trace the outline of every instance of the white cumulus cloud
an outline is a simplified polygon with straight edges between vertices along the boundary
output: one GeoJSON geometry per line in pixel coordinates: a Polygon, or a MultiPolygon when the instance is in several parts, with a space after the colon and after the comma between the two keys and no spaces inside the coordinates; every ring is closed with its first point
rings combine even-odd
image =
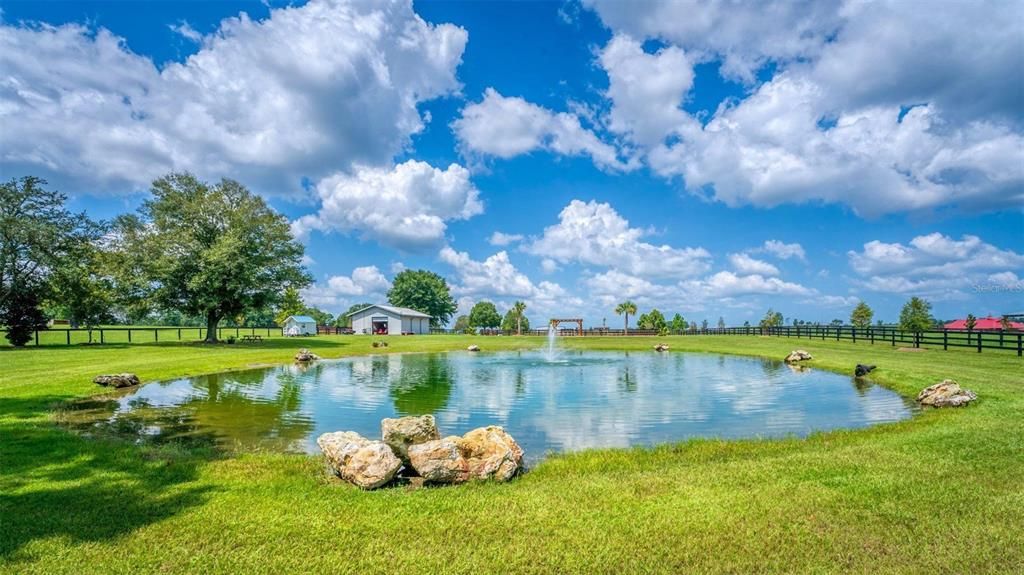
{"type": "Polygon", "coordinates": [[[947,298],[965,297],[964,290],[974,284],[985,281],[993,275],[1008,274],[1024,269],[1024,255],[986,243],[977,236],[965,235],[958,240],[936,232],[913,238],[908,244],[883,242],[876,240],[866,243],[861,251],[849,251],[847,255],[852,269],[861,276],[860,285],[872,291],[898,293],[910,293],[947,298]]]}
{"type": "Polygon", "coordinates": [[[303,290],[302,295],[304,301],[315,306],[323,306],[337,309],[361,301],[368,300],[373,301],[382,300],[391,286],[390,282],[376,266],[355,267],[350,276],[339,275],[330,277],[325,284],[317,284],[303,290]]]}
{"type": "Polygon", "coordinates": [[[69,191],[120,191],[138,189],[169,170],[189,170],[208,178],[233,177],[265,193],[297,192],[304,177],[314,181],[336,170],[347,170],[353,163],[388,164],[425,125],[416,104],[460,89],[455,73],[467,41],[467,31],[454,25],[427,23],[414,12],[411,1],[359,2],[340,0],[313,0],[303,5],[273,9],[265,20],[253,20],[244,13],[223,20],[215,33],[200,37],[195,30],[179,25],[179,32],[199,42],[199,50],[184,61],[157,66],[152,60],[132,52],[125,40],[106,30],[71,24],[0,23],[0,165],[5,173],[36,173],[69,191]]]}
{"type": "Polygon", "coordinates": [[[447,221],[465,219],[481,213],[483,208],[478,191],[471,182],[469,171],[455,163],[443,170],[420,161],[410,160],[391,169],[358,166],[352,174],[341,173],[325,178],[315,187],[321,206],[317,213],[304,216],[293,222],[293,231],[301,238],[314,229],[324,231],[358,232],[361,237],[403,250],[414,251],[443,243],[447,221]]]}
{"type": "Polygon", "coordinates": [[[602,266],[645,277],[688,277],[702,273],[709,269],[710,254],[703,248],[679,248],[666,245],[656,245],[642,241],[645,230],[632,227],[610,204],[593,201],[587,202],[573,200],[560,212],[559,223],[545,228],[543,234],[524,247],[527,252],[562,263],[577,262],[602,266]]]}
{"type": "Polygon", "coordinates": [[[752,257],[744,253],[735,253],[728,256],[730,263],[737,272],[741,274],[757,274],[765,276],[776,276],[780,273],[777,267],[767,262],[752,257]]]}
{"type": "Polygon", "coordinates": [[[452,127],[464,151],[470,154],[509,158],[537,150],[548,150],[558,154],[570,156],[586,155],[591,157],[596,165],[604,169],[621,170],[631,170],[635,165],[620,160],[616,147],[601,141],[591,130],[584,128],[576,115],[564,112],[557,113],[517,97],[505,97],[492,88],[487,88],[482,101],[469,104],[462,110],[461,117],[453,122],[452,127]]]}

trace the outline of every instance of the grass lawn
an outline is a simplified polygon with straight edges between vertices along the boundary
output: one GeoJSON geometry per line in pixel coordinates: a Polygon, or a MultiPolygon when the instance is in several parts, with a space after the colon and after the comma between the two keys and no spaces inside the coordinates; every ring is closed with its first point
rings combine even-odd
{"type": "MultiPolygon", "coordinates": [[[[287,361],[297,348],[308,347],[325,358],[371,353],[369,336],[323,336],[301,339],[274,338],[261,345],[210,346],[177,343],[0,349],[0,571],[45,573],[170,572],[221,573],[618,573],[631,572],[1024,573],[1024,361],[1007,352],[940,351],[900,352],[887,345],[737,336],[693,336],[658,338],[563,338],[562,346],[608,349],[649,349],[655,341],[668,341],[674,350],[745,354],[779,358],[798,346],[814,354],[813,366],[850,373],[857,362],[878,364],[873,379],[907,396],[949,376],[981,396],[973,406],[957,410],[929,410],[911,420],[862,430],[830,432],[803,439],[731,441],[699,440],[647,449],[589,451],[552,457],[512,483],[409,490],[402,488],[363,492],[326,475],[321,457],[256,453],[232,457],[171,447],[141,447],[123,441],[84,439],[55,426],[51,409],[63,400],[99,393],[90,378],[104,372],[135,371],[144,381],[287,361]]],[[[417,336],[389,338],[389,352],[459,349],[474,341],[486,350],[541,347],[541,338],[417,336]]]]}

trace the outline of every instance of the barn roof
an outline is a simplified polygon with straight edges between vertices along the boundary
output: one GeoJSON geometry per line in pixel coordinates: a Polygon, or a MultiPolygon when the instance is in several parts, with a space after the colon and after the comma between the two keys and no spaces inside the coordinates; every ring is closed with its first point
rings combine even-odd
{"type": "Polygon", "coordinates": [[[373,304],[350,313],[346,316],[350,316],[364,311],[370,308],[378,308],[396,315],[403,316],[424,318],[431,319],[430,315],[410,308],[391,306],[379,304],[373,304]]]}
{"type": "MultiPolygon", "coordinates": [[[[975,331],[984,330],[998,330],[1002,328],[1001,318],[988,317],[976,318],[976,324],[974,328],[975,331]]],[[[949,322],[944,325],[945,329],[959,330],[963,330],[967,329],[966,324],[966,319],[959,319],[954,321],[949,322]]],[[[1010,321],[1010,329],[1024,329],[1024,324],[1010,321]]]]}

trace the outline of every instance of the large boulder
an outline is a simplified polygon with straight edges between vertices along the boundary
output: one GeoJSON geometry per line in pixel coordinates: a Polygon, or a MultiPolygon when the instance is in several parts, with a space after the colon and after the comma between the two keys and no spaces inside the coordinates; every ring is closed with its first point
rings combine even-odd
{"type": "Polygon", "coordinates": [[[962,389],[956,381],[949,379],[928,387],[920,392],[917,399],[922,405],[926,405],[934,407],[959,407],[967,404],[977,399],[977,395],[973,391],[962,389]]]}
{"type": "Polygon", "coordinates": [[[460,448],[462,438],[455,436],[442,438],[409,446],[408,455],[411,466],[425,481],[435,483],[461,483],[469,480],[469,465],[460,448]]]}
{"type": "Polygon", "coordinates": [[[398,418],[396,419],[386,418],[381,421],[382,439],[404,463],[408,464],[409,460],[407,451],[411,445],[420,444],[441,438],[439,433],[433,415],[423,415],[398,418]]]}
{"type": "Polygon", "coordinates": [[[136,374],[130,373],[99,375],[94,378],[93,382],[98,385],[119,388],[129,387],[139,385],[140,381],[136,374]]]}
{"type": "Polygon", "coordinates": [[[307,349],[302,349],[297,352],[294,358],[296,362],[304,363],[314,361],[321,358],[307,349]]]}
{"type": "Polygon", "coordinates": [[[409,446],[408,454],[412,467],[427,481],[438,483],[459,483],[474,479],[485,480],[508,481],[523,469],[523,451],[511,436],[498,426],[489,426],[472,430],[461,437],[453,436],[409,446]]]}
{"type": "Polygon", "coordinates": [[[335,432],[322,435],[316,440],[334,472],[340,477],[363,489],[374,489],[390,482],[402,466],[402,462],[385,442],[369,440],[354,432],[335,432]]]}
{"type": "Polygon", "coordinates": [[[812,358],[811,354],[804,350],[799,349],[791,351],[784,360],[787,363],[795,363],[801,361],[813,359],[812,358]]]}
{"type": "Polygon", "coordinates": [[[470,479],[493,479],[499,481],[508,481],[523,468],[523,451],[513,438],[499,426],[488,426],[472,430],[464,435],[460,442],[460,449],[468,464],[468,471],[470,479]]]}

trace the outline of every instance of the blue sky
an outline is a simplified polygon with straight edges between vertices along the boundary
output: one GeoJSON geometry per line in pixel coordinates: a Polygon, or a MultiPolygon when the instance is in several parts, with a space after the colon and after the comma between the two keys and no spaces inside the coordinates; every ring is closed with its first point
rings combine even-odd
{"type": "Polygon", "coordinates": [[[946,3],[929,10],[924,3],[763,3],[733,8],[718,2],[323,2],[0,2],[0,177],[40,174],[96,218],[136,208],[153,178],[172,170],[190,170],[209,180],[232,176],[263,196],[289,218],[306,247],[316,284],[305,293],[308,301],[336,313],[354,302],[383,300],[391,277],[402,268],[429,268],[447,277],[464,309],[485,298],[505,309],[515,299],[527,300],[530,319],[582,315],[590,324],[621,323],[611,310],[622,298],[695,320],[756,323],[769,306],[808,322],[845,318],[859,298],[889,321],[912,294],[929,298],[938,317],[1024,312],[1024,61],[1023,3],[946,3]]]}

